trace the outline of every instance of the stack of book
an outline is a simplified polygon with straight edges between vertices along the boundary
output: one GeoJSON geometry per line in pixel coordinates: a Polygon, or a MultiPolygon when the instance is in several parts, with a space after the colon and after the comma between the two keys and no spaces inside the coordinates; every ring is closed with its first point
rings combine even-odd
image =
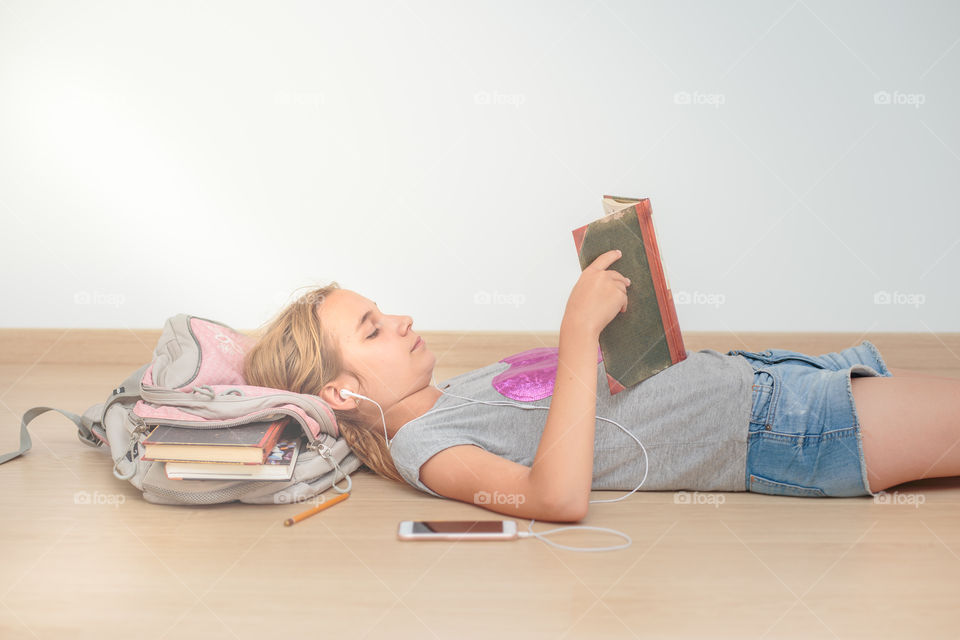
{"type": "Polygon", "coordinates": [[[234,427],[198,428],[157,425],[143,442],[144,452],[142,459],[165,462],[165,472],[169,479],[222,479],[289,480],[292,476],[302,439],[302,434],[299,425],[286,416],[281,419],[251,423],[234,427]]]}

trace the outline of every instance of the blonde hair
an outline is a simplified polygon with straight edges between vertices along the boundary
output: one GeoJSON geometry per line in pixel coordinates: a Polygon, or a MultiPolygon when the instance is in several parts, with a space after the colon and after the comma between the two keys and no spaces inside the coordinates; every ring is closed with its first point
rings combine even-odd
{"type": "MultiPolygon", "coordinates": [[[[322,389],[331,380],[344,373],[354,376],[363,383],[363,378],[355,372],[347,370],[338,346],[323,329],[319,316],[320,305],[332,291],[341,288],[335,280],[328,285],[314,289],[304,294],[279,312],[277,316],[255,332],[256,344],[244,355],[243,376],[248,384],[319,396],[322,389]]],[[[381,476],[402,483],[406,482],[395,467],[382,431],[362,423],[352,411],[334,410],[340,432],[348,446],[368,469],[381,476]]]]}

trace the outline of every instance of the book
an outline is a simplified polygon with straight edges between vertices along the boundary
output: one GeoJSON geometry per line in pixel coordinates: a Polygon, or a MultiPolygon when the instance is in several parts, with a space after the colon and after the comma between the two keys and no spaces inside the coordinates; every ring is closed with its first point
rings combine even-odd
{"type": "Polygon", "coordinates": [[[190,462],[218,462],[263,464],[280,437],[291,417],[285,416],[277,420],[261,421],[230,427],[196,428],[166,425],[157,425],[142,443],[144,447],[143,460],[190,462]]]}
{"type": "Polygon", "coordinates": [[[170,479],[239,479],[262,480],[291,480],[303,437],[287,430],[274,447],[263,464],[226,463],[210,462],[165,462],[166,477],[170,479]]]}
{"type": "Polygon", "coordinates": [[[672,294],[664,271],[653,225],[651,204],[648,198],[643,199],[603,196],[602,201],[604,216],[574,230],[573,235],[581,269],[586,268],[600,255],[613,249],[620,249],[623,255],[609,267],[630,279],[631,284],[627,289],[627,308],[625,313],[619,314],[600,332],[599,343],[610,394],[614,395],[685,359],[686,355],[672,294]]]}

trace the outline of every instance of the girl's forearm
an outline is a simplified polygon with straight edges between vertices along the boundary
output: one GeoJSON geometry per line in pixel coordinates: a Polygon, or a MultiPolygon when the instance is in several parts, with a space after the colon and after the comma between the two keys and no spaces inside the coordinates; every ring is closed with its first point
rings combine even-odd
{"type": "Polygon", "coordinates": [[[560,331],[557,375],[552,398],[544,430],[530,472],[531,482],[542,496],[546,496],[560,512],[582,516],[586,515],[592,483],[594,452],[597,374],[598,334],[565,318],[560,331]]]}

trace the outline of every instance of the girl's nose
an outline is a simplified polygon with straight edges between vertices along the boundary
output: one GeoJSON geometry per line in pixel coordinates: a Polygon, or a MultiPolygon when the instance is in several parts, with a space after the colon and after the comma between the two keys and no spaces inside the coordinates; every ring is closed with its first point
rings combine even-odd
{"type": "Polygon", "coordinates": [[[413,321],[412,317],[404,315],[405,316],[399,316],[399,321],[398,326],[402,333],[406,333],[412,325],[413,321]]]}

